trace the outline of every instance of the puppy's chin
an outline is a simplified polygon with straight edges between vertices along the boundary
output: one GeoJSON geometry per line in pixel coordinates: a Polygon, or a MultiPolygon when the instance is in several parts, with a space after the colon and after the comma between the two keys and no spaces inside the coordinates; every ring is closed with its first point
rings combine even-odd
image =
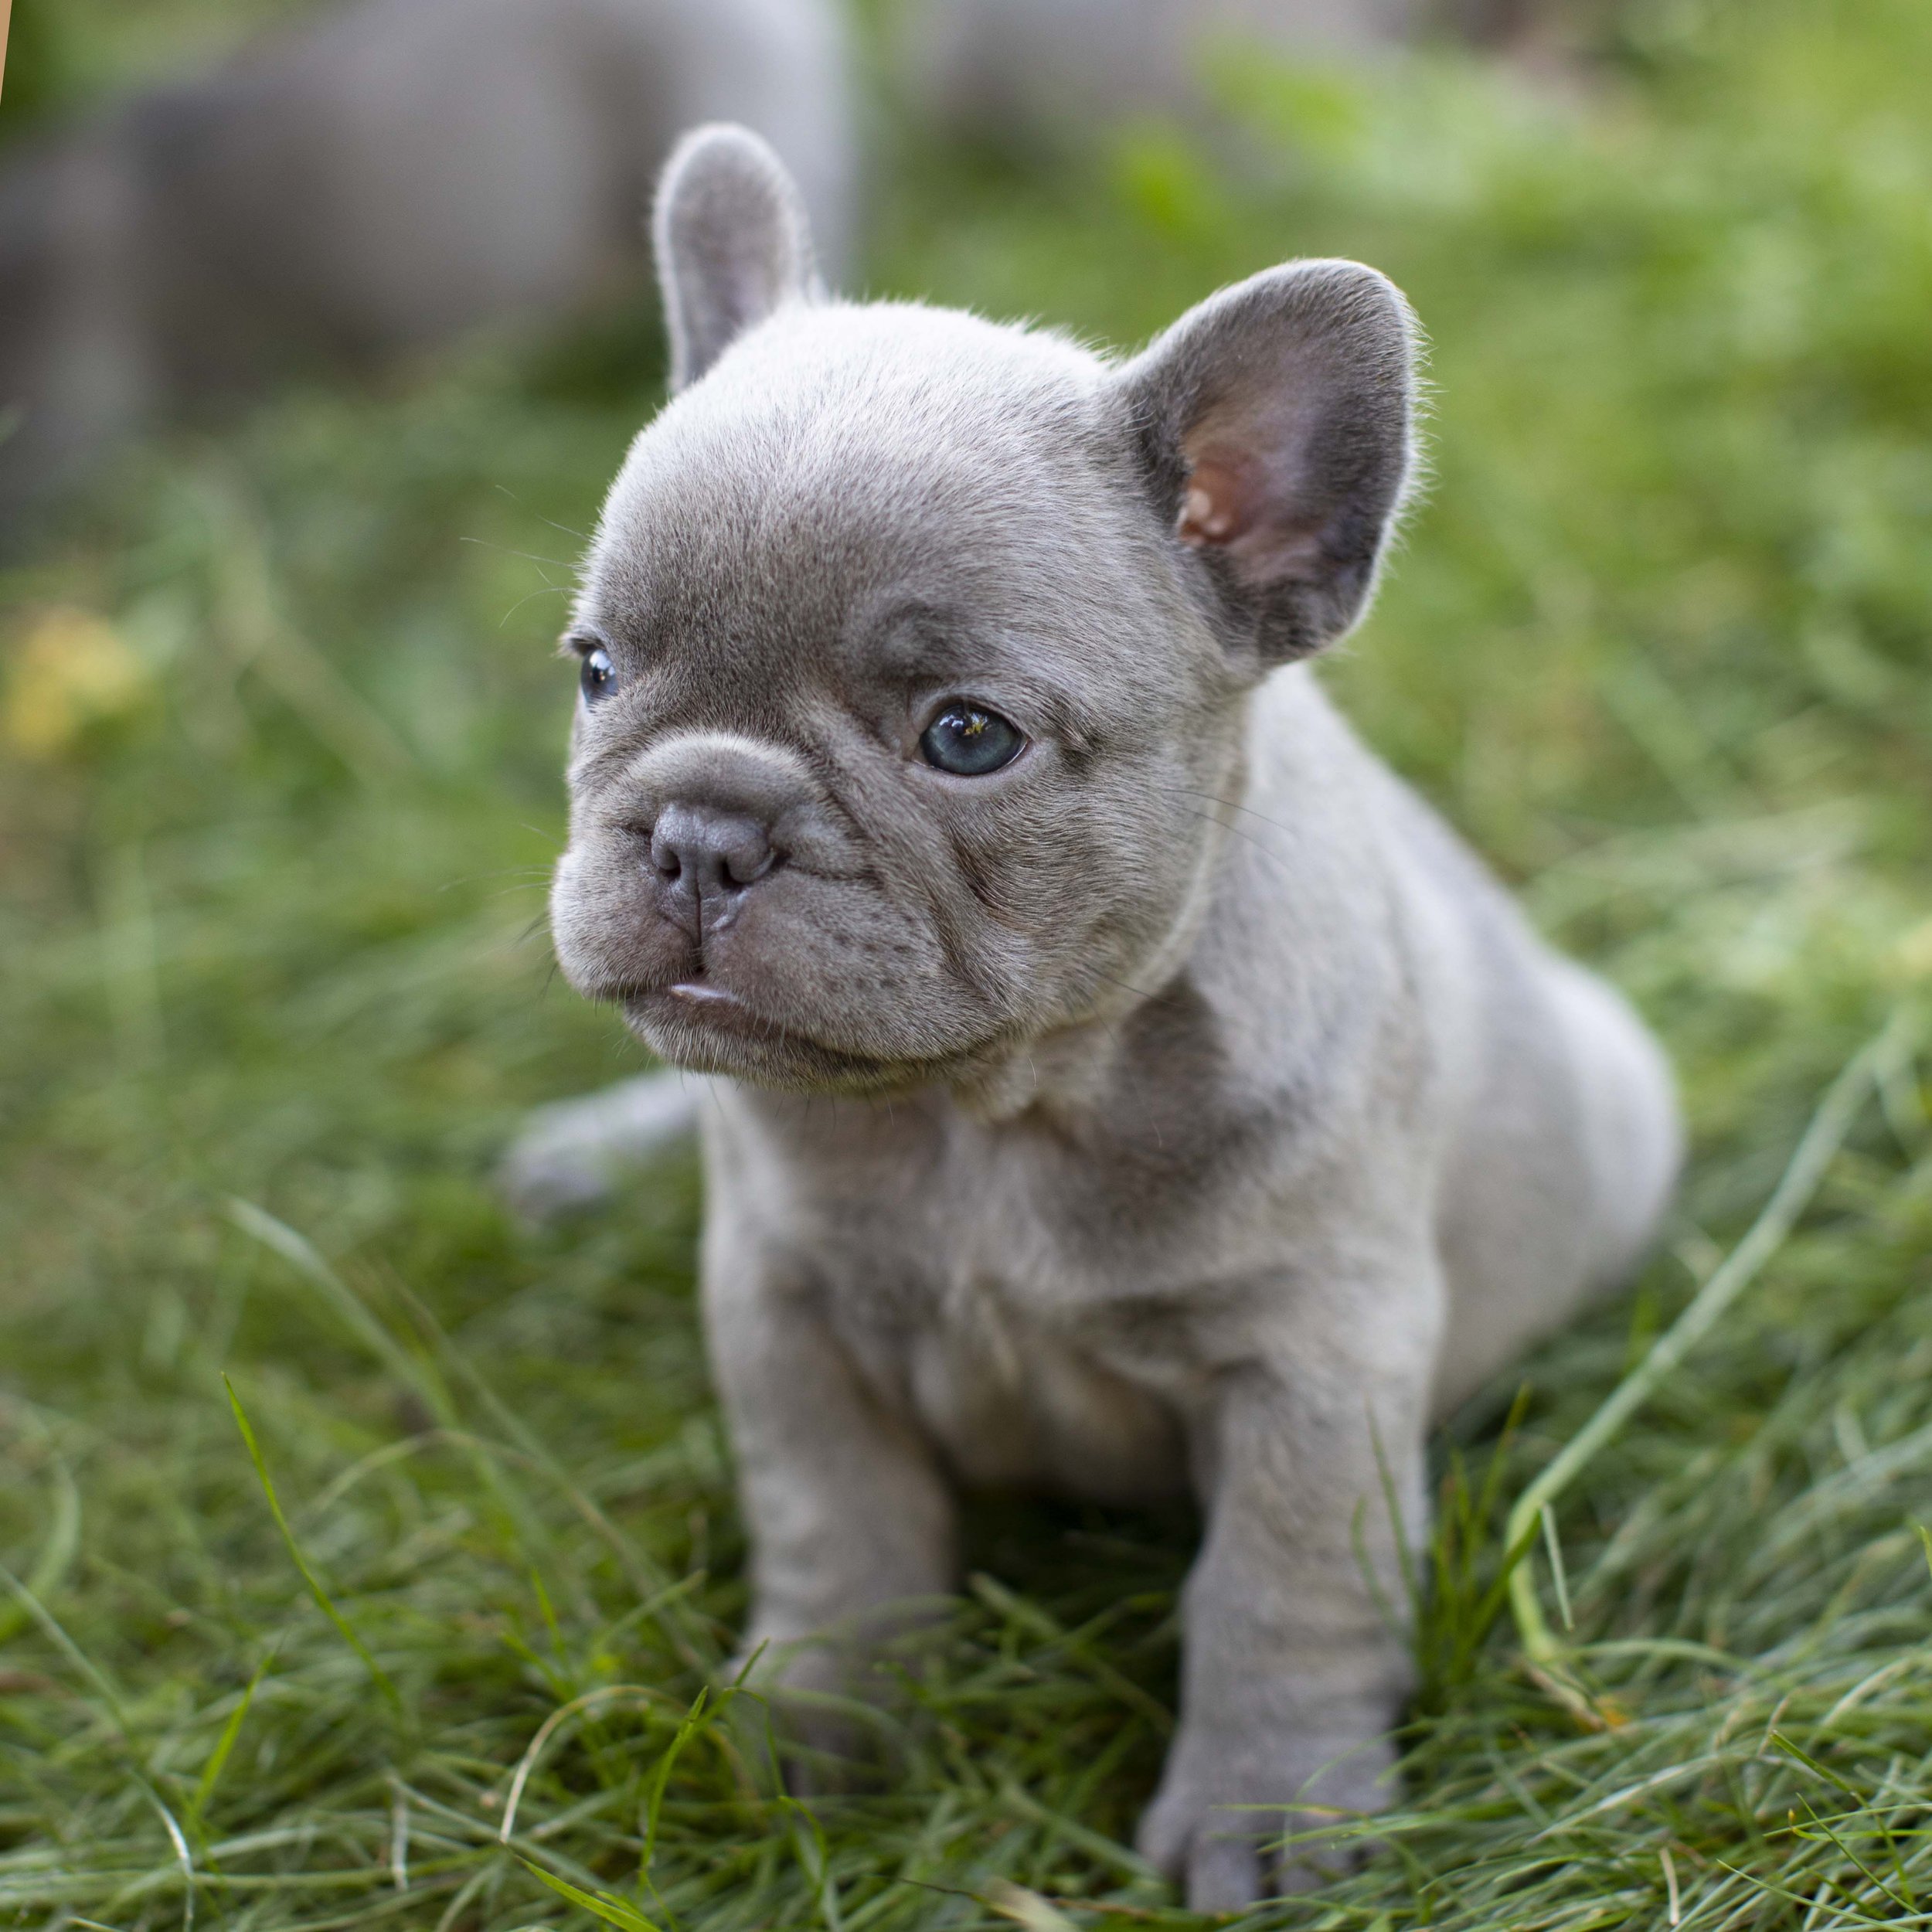
{"type": "Polygon", "coordinates": [[[732,992],[700,981],[625,995],[621,1004],[628,1025],[660,1060],[694,1071],[726,1075],[759,1086],[792,1093],[883,1095],[944,1083],[957,1077],[977,1060],[976,1052],[937,1060],[876,1057],[832,1046],[761,1014],[732,992]]]}

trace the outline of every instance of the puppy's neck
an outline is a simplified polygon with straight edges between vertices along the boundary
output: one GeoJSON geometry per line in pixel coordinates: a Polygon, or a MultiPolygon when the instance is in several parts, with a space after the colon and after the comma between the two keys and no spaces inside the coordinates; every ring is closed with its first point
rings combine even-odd
{"type": "Polygon", "coordinates": [[[988,1127],[1009,1124],[1030,1115],[1042,1115],[1064,1126],[1105,1108],[1110,1094],[1117,1084],[1126,1048],[1121,1039],[1120,1026],[1141,1001],[1127,998],[1118,1012],[1054,1030],[1006,1050],[951,1089],[954,1102],[968,1118],[988,1127]]]}

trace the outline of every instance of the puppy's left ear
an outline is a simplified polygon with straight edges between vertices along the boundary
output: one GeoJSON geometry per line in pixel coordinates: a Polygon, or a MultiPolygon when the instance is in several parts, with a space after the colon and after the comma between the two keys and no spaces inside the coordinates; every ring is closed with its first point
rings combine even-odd
{"type": "Polygon", "coordinates": [[[735,338],[791,299],[804,299],[819,293],[808,223],[801,192],[776,154],[765,141],[745,128],[721,123],[693,129],[675,148],[660,179],[652,218],[654,249],[671,346],[670,386],[674,393],[701,377],[735,338]]]}
{"type": "Polygon", "coordinates": [[[1202,573],[1235,639],[1269,665],[1312,654],[1345,633],[1366,610],[1389,530],[1411,476],[1416,329],[1406,301],[1383,276],[1353,262],[1308,261],[1274,269],[1223,291],[1190,311],[1118,374],[1155,510],[1202,573]]]}

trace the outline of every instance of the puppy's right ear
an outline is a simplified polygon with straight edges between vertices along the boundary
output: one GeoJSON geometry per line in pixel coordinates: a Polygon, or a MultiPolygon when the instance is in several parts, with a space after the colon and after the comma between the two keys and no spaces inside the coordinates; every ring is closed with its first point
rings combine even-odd
{"type": "Polygon", "coordinates": [[[674,393],[700,378],[735,338],[791,299],[804,299],[818,292],[808,219],[799,192],[776,154],[762,139],[740,126],[717,124],[693,129],[675,148],[659,182],[652,223],[655,253],[671,345],[670,386],[674,393]]]}

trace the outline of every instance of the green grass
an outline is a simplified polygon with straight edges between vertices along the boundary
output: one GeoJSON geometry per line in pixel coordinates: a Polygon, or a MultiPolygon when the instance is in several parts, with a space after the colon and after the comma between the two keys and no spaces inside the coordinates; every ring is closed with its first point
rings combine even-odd
{"type": "MultiPolygon", "coordinates": [[[[696,1928],[1134,1926],[1182,1917],[1124,1850],[1169,1724],[1185,1522],[1005,1503],[975,1515],[971,1583],[948,1627],[898,1660],[913,1694],[892,1784],[800,1814],[762,1781],[760,1714],[705,1688],[741,1612],[740,1537],[690,1301],[696,1175],[675,1166],[618,1210],[553,1236],[520,1235],[492,1199],[490,1164],[522,1108],[637,1065],[613,1023],[549,982],[540,889],[559,840],[569,675],[548,655],[577,536],[659,379],[652,325],[638,312],[543,351],[483,345],[375,393],[301,393],[134,457],[1,587],[10,749],[0,781],[0,1923],[53,1927],[589,1925],[596,1894],[612,1923],[696,1928]]],[[[906,142],[883,196],[869,281],[1133,342],[1221,281],[1292,253],[1353,253],[1401,281],[1434,335],[1434,482],[1376,616],[1330,675],[1354,715],[1519,886],[1545,927],[1630,988],[1678,1056],[1696,1149],[1668,1249],[1633,1294],[1558,1342],[1462,1419],[1437,1445],[1443,1502],[1404,1801],[1362,1873],[1256,1923],[1504,1931],[1642,1925],[1815,1928],[1922,1923],[1932,1902],[1932,1167],[1921,1074],[1907,1053],[1862,1100],[1806,1213],[1710,1335],[1560,1498],[1553,1517],[1573,1632],[1540,1553],[1535,1582],[1565,1662],[1534,1674],[1498,1589],[1507,1508],[1627,1372],[1770,1196],[1821,1094],[1868,1038],[1932,992],[1932,22],[1916,0],[1638,5],[1588,97],[1541,99],[1447,57],[1374,79],[1234,76],[1243,135],[1211,146],[1151,129],[1094,156],[1016,168],[906,142]]],[[[70,70],[116,73],[164,38],[155,5],[87,12],[70,70]]]]}

